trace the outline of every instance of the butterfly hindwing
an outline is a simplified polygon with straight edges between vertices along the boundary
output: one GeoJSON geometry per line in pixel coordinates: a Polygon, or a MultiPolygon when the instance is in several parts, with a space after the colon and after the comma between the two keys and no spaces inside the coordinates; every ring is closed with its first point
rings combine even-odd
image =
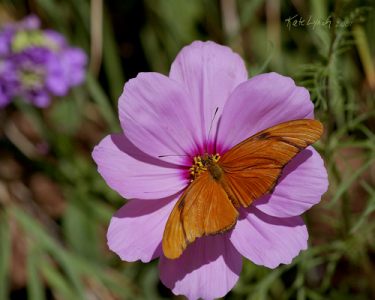
{"type": "Polygon", "coordinates": [[[303,119],[283,123],[276,125],[258,133],[238,144],[223,155],[220,161],[220,165],[224,171],[226,180],[230,189],[240,203],[245,207],[249,206],[255,200],[264,194],[271,193],[275,187],[285,165],[290,162],[293,157],[301,151],[319,139],[323,131],[322,124],[315,120],[303,119]]]}
{"type": "Polygon", "coordinates": [[[174,207],[165,227],[162,244],[165,256],[171,259],[178,258],[186,248],[190,244],[197,238],[206,235],[211,235],[229,232],[236,224],[238,213],[231,203],[222,187],[213,178],[207,171],[192,182],[187,189],[179,199],[174,207]]]}

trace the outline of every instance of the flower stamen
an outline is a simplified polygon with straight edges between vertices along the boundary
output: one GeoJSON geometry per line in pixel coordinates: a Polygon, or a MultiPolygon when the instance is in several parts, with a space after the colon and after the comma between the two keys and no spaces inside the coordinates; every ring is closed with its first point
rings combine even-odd
{"type": "Polygon", "coordinates": [[[198,156],[194,157],[194,159],[193,166],[188,170],[191,170],[190,174],[192,178],[191,182],[197,178],[199,176],[208,170],[207,167],[210,164],[217,163],[221,157],[217,152],[214,156],[205,154],[207,155],[203,156],[204,157],[198,156]]]}

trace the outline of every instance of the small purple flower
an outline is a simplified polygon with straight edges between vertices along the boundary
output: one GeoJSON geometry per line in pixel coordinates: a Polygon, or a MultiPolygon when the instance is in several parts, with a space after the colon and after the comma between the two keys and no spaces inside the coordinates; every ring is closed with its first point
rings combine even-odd
{"type": "Polygon", "coordinates": [[[11,52],[11,42],[14,32],[14,30],[9,28],[5,28],[1,31],[0,32],[0,57],[3,57],[10,54],[11,52]]]}
{"type": "Polygon", "coordinates": [[[67,94],[71,86],[75,86],[81,84],[85,77],[85,71],[84,67],[87,62],[87,56],[81,49],[77,48],[68,48],[58,55],[50,55],[49,60],[47,66],[48,70],[48,74],[46,78],[46,85],[48,89],[58,96],[63,96],[67,94]]]}
{"type": "Polygon", "coordinates": [[[46,38],[53,43],[57,45],[58,45],[59,48],[68,48],[69,46],[64,36],[61,34],[53,30],[47,29],[45,29],[44,32],[46,38]]]}
{"type": "Polygon", "coordinates": [[[2,61],[0,57],[0,108],[4,107],[9,104],[12,100],[12,97],[16,95],[19,88],[18,78],[16,73],[14,64],[11,61],[3,60],[2,61]]]}
{"type": "Polygon", "coordinates": [[[38,107],[45,107],[49,105],[51,100],[51,94],[59,97],[67,95],[71,87],[81,84],[85,78],[87,60],[87,56],[81,49],[69,46],[64,37],[60,34],[52,30],[40,30],[40,21],[38,17],[34,15],[30,16],[15,24],[6,24],[0,34],[0,61],[9,64],[13,66],[12,80],[8,80],[9,72],[0,72],[0,106],[3,107],[11,102],[12,98],[16,96],[22,96],[27,101],[38,107]],[[13,84],[9,88],[9,82],[13,84]]]}
{"type": "Polygon", "coordinates": [[[229,233],[199,238],[188,247],[179,258],[172,260],[164,256],[161,243],[166,222],[176,202],[190,182],[190,168],[193,164],[192,158],[182,156],[158,157],[169,154],[201,156],[205,153],[207,137],[215,108],[220,107],[213,123],[208,154],[223,154],[241,141],[262,130],[283,122],[302,118],[314,119],[313,106],[306,88],[295,86],[293,80],[275,73],[264,74],[249,79],[243,60],[229,48],[210,42],[205,43],[197,41],[186,47],[181,51],[172,65],[169,77],[156,73],[142,73],[125,84],[124,91],[119,100],[119,115],[124,134],[112,134],[103,139],[93,152],[93,157],[98,166],[98,170],[109,186],[124,197],[132,200],[121,208],[111,220],[107,236],[109,248],[126,261],[135,261],[139,259],[146,262],[159,257],[159,272],[161,281],[175,293],[185,295],[190,299],[212,299],[224,296],[237,282],[242,266],[242,255],[258,265],[274,268],[281,264],[289,264],[300,251],[307,249],[307,229],[300,215],[320,200],[328,185],[327,174],[321,157],[311,146],[302,151],[286,166],[273,194],[264,195],[250,207],[239,209],[240,216],[235,228],[229,233]]]}
{"type": "Polygon", "coordinates": [[[41,22],[40,20],[36,15],[32,14],[26,17],[17,24],[20,29],[25,30],[36,30],[41,28],[41,22]]]}

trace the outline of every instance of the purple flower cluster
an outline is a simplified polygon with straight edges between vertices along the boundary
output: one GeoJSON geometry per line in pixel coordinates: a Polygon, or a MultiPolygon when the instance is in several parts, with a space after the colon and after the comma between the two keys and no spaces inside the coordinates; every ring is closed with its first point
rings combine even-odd
{"type": "Polygon", "coordinates": [[[51,95],[60,96],[65,96],[69,91],[70,87],[81,84],[85,78],[85,67],[87,63],[87,57],[84,51],[79,48],[74,47],[70,47],[65,38],[60,34],[52,30],[40,30],[40,20],[35,15],[31,15],[16,24],[5,24],[0,32],[0,108],[4,107],[12,101],[14,97],[21,96],[28,102],[38,107],[47,107],[51,101],[51,95]]]}

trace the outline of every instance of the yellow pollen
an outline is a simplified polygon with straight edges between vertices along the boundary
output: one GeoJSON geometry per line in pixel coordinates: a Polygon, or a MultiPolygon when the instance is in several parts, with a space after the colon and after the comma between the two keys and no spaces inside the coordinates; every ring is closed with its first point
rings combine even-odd
{"type": "Polygon", "coordinates": [[[210,156],[205,155],[203,158],[203,162],[201,156],[194,157],[194,161],[193,166],[188,169],[192,171],[190,173],[193,178],[191,181],[191,182],[196,179],[196,178],[208,170],[206,166],[211,158],[212,162],[217,163],[221,157],[220,156],[218,153],[216,155],[210,156]]]}

